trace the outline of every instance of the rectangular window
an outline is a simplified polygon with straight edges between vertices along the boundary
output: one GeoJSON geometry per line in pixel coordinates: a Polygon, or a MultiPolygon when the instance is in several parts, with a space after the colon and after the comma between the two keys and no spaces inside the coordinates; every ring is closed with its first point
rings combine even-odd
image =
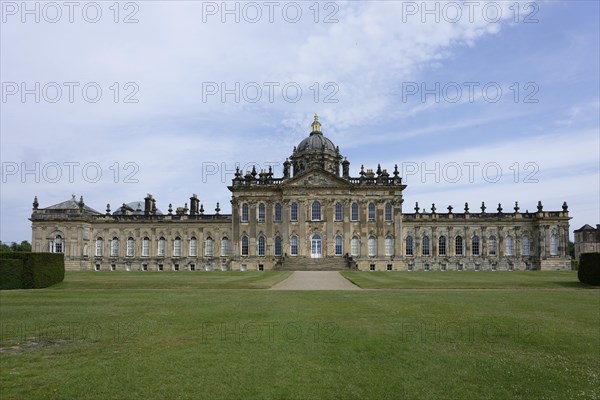
{"type": "Polygon", "coordinates": [[[298,208],[297,203],[292,203],[290,207],[290,220],[293,221],[298,221],[298,208]]]}
{"type": "Polygon", "coordinates": [[[387,203],[385,207],[385,221],[389,221],[388,222],[392,221],[393,211],[393,207],[391,203],[387,203]]]}
{"type": "Polygon", "coordinates": [[[114,238],[111,241],[111,243],[110,248],[111,246],[110,253],[111,257],[115,257],[118,256],[118,239],[114,238]]]}
{"type": "Polygon", "coordinates": [[[375,271],[375,264],[370,264],[370,271],[375,271]]]}
{"type": "Polygon", "coordinates": [[[358,256],[359,254],[359,240],[357,237],[353,237],[351,241],[351,255],[354,256],[358,256]]]}
{"type": "Polygon", "coordinates": [[[197,242],[196,238],[192,238],[190,241],[189,255],[194,257],[197,256],[197,242]]]}
{"type": "Polygon", "coordinates": [[[149,256],[149,240],[150,239],[146,238],[143,240],[142,247],[142,256],[146,257],[149,256]]]}
{"type": "Polygon", "coordinates": [[[213,241],[212,238],[207,238],[205,242],[205,256],[208,257],[213,257],[214,249],[213,241]]]}
{"type": "Polygon", "coordinates": [[[133,256],[134,248],[134,242],[133,238],[129,238],[127,241],[126,252],[126,256],[131,257],[133,256]]]}
{"type": "Polygon", "coordinates": [[[354,221],[358,221],[359,219],[359,208],[357,203],[353,203],[351,207],[351,220],[354,221]]]}
{"type": "Polygon", "coordinates": [[[277,222],[281,222],[282,220],[282,211],[281,204],[277,203],[275,206],[274,221],[277,222]]]}
{"type": "Polygon", "coordinates": [[[376,217],[376,207],[374,203],[370,203],[368,206],[368,220],[371,221],[375,221],[376,217]]]}
{"type": "Polygon", "coordinates": [[[387,264],[387,271],[392,271],[393,269],[393,265],[391,264],[387,264]]]}
{"type": "Polygon", "coordinates": [[[174,247],[173,256],[177,257],[181,256],[181,240],[178,238],[174,240],[174,247]]]}
{"type": "Polygon", "coordinates": [[[343,207],[341,203],[336,203],[335,208],[335,221],[342,221],[343,219],[343,207]]]}
{"type": "Polygon", "coordinates": [[[160,256],[165,256],[165,240],[166,239],[163,238],[159,239],[158,244],[157,255],[160,256]]]}
{"type": "Polygon", "coordinates": [[[228,240],[227,238],[223,238],[221,242],[221,256],[224,257],[228,256],[229,251],[228,248],[228,240]]]}

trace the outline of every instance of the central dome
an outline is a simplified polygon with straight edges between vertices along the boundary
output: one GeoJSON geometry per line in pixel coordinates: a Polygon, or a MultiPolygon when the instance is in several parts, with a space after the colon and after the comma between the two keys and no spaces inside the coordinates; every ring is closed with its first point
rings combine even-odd
{"type": "Polygon", "coordinates": [[[324,136],[321,131],[321,125],[318,120],[318,116],[315,114],[314,121],[312,124],[312,131],[310,135],[306,138],[301,141],[296,148],[296,152],[312,151],[316,150],[318,151],[327,150],[335,152],[336,151],[336,147],[332,141],[324,136]]]}
{"type": "Polygon", "coordinates": [[[290,157],[293,166],[294,176],[302,173],[316,167],[324,170],[339,176],[339,166],[342,158],[339,153],[339,149],[332,141],[325,137],[321,131],[321,125],[316,114],[312,125],[312,131],[308,137],[304,139],[294,148],[292,156],[290,157]]]}

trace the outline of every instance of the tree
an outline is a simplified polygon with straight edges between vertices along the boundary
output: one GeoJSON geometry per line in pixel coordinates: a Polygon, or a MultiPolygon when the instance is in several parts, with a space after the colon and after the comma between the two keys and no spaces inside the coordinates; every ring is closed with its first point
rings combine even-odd
{"type": "Polygon", "coordinates": [[[575,259],[575,246],[574,242],[570,241],[569,240],[568,247],[569,254],[571,257],[571,259],[575,259]]]}
{"type": "Polygon", "coordinates": [[[25,240],[18,244],[15,242],[11,242],[10,245],[0,241],[0,252],[31,252],[32,248],[31,244],[27,241],[25,240]]]}

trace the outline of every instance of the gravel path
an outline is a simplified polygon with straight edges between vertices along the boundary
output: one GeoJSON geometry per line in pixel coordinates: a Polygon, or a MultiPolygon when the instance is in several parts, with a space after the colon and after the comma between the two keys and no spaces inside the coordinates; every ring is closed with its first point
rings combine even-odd
{"type": "Polygon", "coordinates": [[[360,290],[360,288],[346,279],[337,271],[295,271],[289,278],[273,286],[270,290],[360,290]]]}

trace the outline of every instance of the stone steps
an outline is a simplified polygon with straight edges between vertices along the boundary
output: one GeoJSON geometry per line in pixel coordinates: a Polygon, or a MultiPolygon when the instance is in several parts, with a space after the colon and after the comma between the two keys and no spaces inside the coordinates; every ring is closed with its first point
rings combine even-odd
{"type": "Polygon", "coordinates": [[[283,264],[277,265],[275,269],[279,270],[300,271],[341,271],[349,269],[348,264],[346,259],[337,257],[338,258],[319,258],[321,259],[302,257],[289,257],[284,259],[283,264]]]}

